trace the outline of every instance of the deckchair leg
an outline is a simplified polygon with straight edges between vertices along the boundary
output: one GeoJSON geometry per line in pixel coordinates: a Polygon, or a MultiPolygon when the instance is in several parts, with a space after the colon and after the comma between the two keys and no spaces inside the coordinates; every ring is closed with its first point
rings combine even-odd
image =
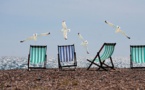
{"type": "Polygon", "coordinates": [[[93,63],[91,63],[87,69],[88,71],[93,63]]]}
{"type": "Polygon", "coordinates": [[[62,70],[62,66],[59,65],[59,70],[62,70]]]}
{"type": "Polygon", "coordinates": [[[100,68],[97,68],[97,71],[101,69],[101,68],[106,71],[108,70],[104,68],[103,65],[104,61],[99,63],[101,64],[97,66],[100,68]]]}
{"type": "Polygon", "coordinates": [[[114,69],[114,65],[112,59],[112,57],[110,57],[110,60],[112,65],[112,69],[114,69]]]}
{"type": "Polygon", "coordinates": [[[29,65],[30,57],[30,53],[28,56],[28,72],[29,70],[29,65]]]}
{"type": "Polygon", "coordinates": [[[96,70],[99,70],[101,68],[106,71],[108,70],[103,67],[103,65],[104,61],[105,63],[105,59],[102,63],[99,55],[98,53],[98,56],[100,64],[98,69],[96,70]]]}
{"type": "Polygon", "coordinates": [[[101,69],[101,68],[106,71],[109,71],[103,67],[99,67],[98,69],[97,67],[97,71],[101,69]]]}
{"type": "Polygon", "coordinates": [[[130,67],[132,70],[133,67],[133,63],[131,61],[130,63],[130,67]]]}
{"type": "Polygon", "coordinates": [[[47,55],[45,55],[44,67],[45,69],[46,67],[47,59],[47,55]]]}
{"type": "Polygon", "coordinates": [[[106,62],[104,61],[103,60],[102,65],[104,65],[109,68],[110,68],[114,69],[114,65],[111,57],[110,56],[110,61],[112,65],[113,66],[110,66],[104,63],[106,62]]]}
{"type": "Polygon", "coordinates": [[[100,61],[100,65],[98,69],[96,70],[100,70],[101,68],[106,71],[109,71],[103,67],[103,65],[105,61],[101,62],[101,59],[100,61]]]}
{"type": "MultiPolygon", "coordinates": [[[[94,62],[95,60],[95,59],[91,62],[91,63],[87,69],[88,71],[94,62]]],[[[90,61],[89,59],[88,61],[90,61]]]]}
{"type": "Polygon", "coordinates": [[[58,64],[59,70],[62,70],[62,67],[60,63],[59,54],[58,55],[58,64]]]}
{"type": "Polygon", "coordinates": [[[132,59],[130,54],[130,68],[132,69],[133,68],[133,64],[132,59]]]}
{"type": "Polygon", "coordinates": [[[104,63],[102,64],[109,68],[113,68],[113,67],[108,65],[104,63]]]}

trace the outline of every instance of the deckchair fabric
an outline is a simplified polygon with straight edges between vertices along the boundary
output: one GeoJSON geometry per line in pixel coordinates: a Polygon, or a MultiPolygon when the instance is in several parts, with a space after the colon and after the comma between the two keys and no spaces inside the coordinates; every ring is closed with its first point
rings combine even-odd
{"type": "MultiPolygon", "coordinates": [[[[46,50],[47,52],[47,46],[42,46],[34,45],[30,45],[30,47],[28,59],[28,68],[32,68],[34,67],[29,67],[30,64],[35,64],[44,63],[44,65],[47,59],[46,50]]],[[[38,68],[39,68],[39,67],[38,66],[38,68]]]]}
{"type": "Polygon", "coordinates": [[[61,47],[63,46],[58,46],[58,51],[60,55],[59,56],[60,62],[67,62],[75,60],[74,59],[74,46],[72,45],[68,46],[61,47]]]}
{"type": "Polygon", "coordinates": [[[46,47],[40,46],[31,46],[30,51],[30,62],[33,64],[37,64],[45,61],[46,59],[45,60],[46,51],[46,47]]]}
{"type": "MultiPolygon", "coordinates": [[[[114,49],[115,45],[109,44],[104,44],[104,51],[100,58],[101,60],[102,61],[107,59],[111,57],[114,51],[114,49]]],[[[98,63],[99,59],[98,56],[95,61],[97,61],[98,63]]]]}
{"type": "Polygon", "coordinates": [[[114,63],[113,65],[112,57],[111,57],[114,51],[116,43],[104,43],[101,48],[97,54],[94,58],[93,60],[86,59],[90,62],[91,62],[90,66],[86,69],[89,69],[92,65],[93,64],[97,65],[99,68],[97,69],[103,68],[101,69],[108,70],[104,68],[106,67],[102,66],[104,65],[107,67],[114,68],[114,63]],[[112,66],[107,65],[106,63],[105,65],[105,60],[108,59],[110,59],[112,66]],[[100,62],[100,65],[96,63],[94,62],[100,62]]]}
{"type": "Polygon", "coordinates": [[[145,63],[145,45],[131,45],[130,48],[130,59],[131,65],[130,63],[131,67],[132,69],[133,67],[133,63],[137,63],[140,64],[145,63]]]}
{"type": "Polygon", "coordinates": [[[76,66],[76,62],[77,64],[76,59],[76,55],[75,48],[74,44],[72,45],[58,45],[58,61],[59,65],[58,63],[59,67],[59,68],[66,67],[76,66]],[[73,65],[63,65],[60,63],[68,63],[66,62],[70,63],[68,62],[74,62],[73,65]]]}

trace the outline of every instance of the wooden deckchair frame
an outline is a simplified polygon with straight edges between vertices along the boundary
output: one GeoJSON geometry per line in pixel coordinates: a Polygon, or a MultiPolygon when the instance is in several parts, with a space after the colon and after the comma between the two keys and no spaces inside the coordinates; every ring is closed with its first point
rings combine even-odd
{"type": "MultiPolygon", "coordinates": [[[[130,45],[130,68],[132,69],[136,69],[145,68],[145,67],[134,67],[132,57],[131,51],[132,53],[131,48],[136,48],[145,47],[145,45],[130,45]]],[[[145,56],[144,55],[144,57],[145,57],[145,56]]]]}
{"type": "Polygon", "coordinates": [[[63,68],[68,67],[74,67],[74,71],[76,68],[77,64],[76,55],[75,48],[74,44],[70,45],[58,45],[58,66],[60,70],[63,70],[63,68]],[[74,63],[75,64],[69,65],[61,65],[60,56],[59,51],[59,47],[65,47],[63,48],[69,47],[67,46],[72,47],[73,45],[74,49],[74,61],[73,59],[74,63]]]}
{"type": "Polygon", "coordinates": [[[30,51],[31,47],[46,47],[46,53],[47,53],[47,46],[45,45],[30,45],[30,47],[28,57],[28,70],[33,69],[46,69],[47,56],[47,54],[46,55],[45,53],[45,57],[44,66],[42,67],[30,67],[30,51]]]}
{"type": "MultiPolygon", "coordinates": [[[[111,66],[107,65],[105,62],[105,60],[101,60],[100,55],[100,54],[103,49],[105,45],[113,45],[115,49],[115,47],[116,43],[104,43],[100,49],[97,53],[93,60],[91,60],[87,59],[87,61],[91,62],[91,63],[87,69],[88,71],[93,64],[99,67],[98,68],[97,70],[103,69],[103,70],[107,71],[106,67],[107,68],[115,69],[114,68],[114,66],[111,55],[109,58],[108,56],[109,60],[110,58],[111,66]],[[97,57],[98,57],[100,65],[96,63],[95,62],[95,61],[97,57]]],[[[114,51],[113,50],[113,52],[114,52],[114,51]]],[[[112,54],[113,54],[113,53],[112,52],[112,54]]]]}

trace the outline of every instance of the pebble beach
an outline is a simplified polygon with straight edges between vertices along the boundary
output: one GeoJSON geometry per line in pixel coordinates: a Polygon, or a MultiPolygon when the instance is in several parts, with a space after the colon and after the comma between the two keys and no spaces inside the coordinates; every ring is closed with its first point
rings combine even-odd
{"type": "Polygon", "coordinates": [[[120,68],[115,68],[115,70],[101,71],[96,71],[96,68],[92,68],[89,70],[86,69],[88,68],[78,68],[74,71],[70,70],[67,70],[61,71],[55,68],[53,69],[44,69],[34,70],[28,71],[27,69],[23,69],[5,70],[0,70],[0,90],[144,90],[145,88],[145,69],[140,69],[120,68]]]}

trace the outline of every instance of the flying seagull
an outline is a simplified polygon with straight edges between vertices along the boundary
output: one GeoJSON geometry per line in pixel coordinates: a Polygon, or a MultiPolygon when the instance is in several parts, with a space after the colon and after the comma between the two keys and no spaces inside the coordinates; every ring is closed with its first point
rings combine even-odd
{"type": "Polygon", "coordinates": [[[34,36],[29,37],[24,40],[20,41],[22,43],[29,40],[33,40],[36,41],[38,37],[43,36],[47,36],[51,33],[49,32],[45,33],[38,34],[36,33],[32,35],[34,36]]]}
{"type": "Polygon", "coordinates": [[[65,21],[62,21],[62,30],[61,31],[63,32],[63,36],[66,41],[67,39],[67,33],[70,32],[70,29],[68,29],[65,21]]]}
{"type": "Polygon", "coordinates": [[[78,37],[80,38],[82,42],[81,45],[85,47],[87,54],[89,54],[87,46],[88,45],[88,41],[84,39],[80,33],[78,33],[78,37]]]}
{"type": "Polygon", "coordinates": [[[117,30],[114,32],[119,33],[120,33],[129,39],[131,38],[125,34],[127,33],[125,33],[125,32],[121,30],[119,26],[115,26],[115,25],[107,21],[104,22],[109,25],[110,26],[111,26],[117,30]]]}

